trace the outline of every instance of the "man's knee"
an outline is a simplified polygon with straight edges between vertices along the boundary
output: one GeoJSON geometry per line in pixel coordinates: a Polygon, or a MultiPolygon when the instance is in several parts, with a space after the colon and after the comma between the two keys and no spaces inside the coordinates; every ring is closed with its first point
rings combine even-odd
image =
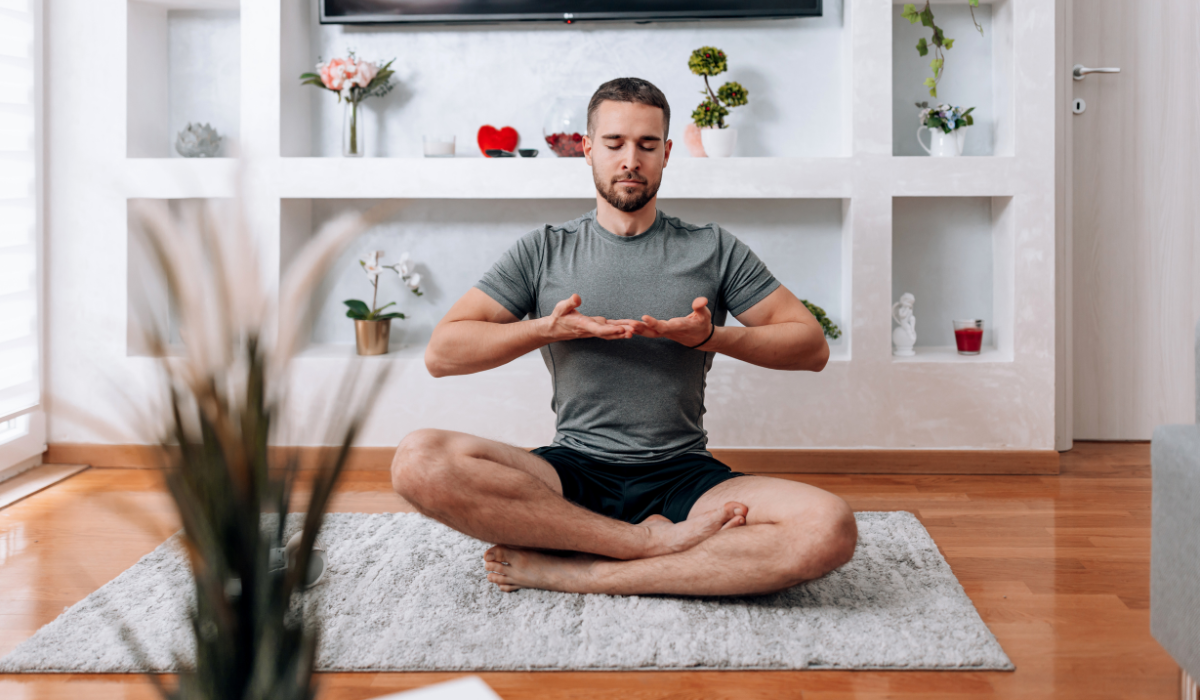
{"type": "Polygon", "coordinates": [[[393,488],[397,493],[416,505],[438,491],[452,465],[453,446],[450,432],[433,429],[421,429],[410,433],[401,441],[395,453],[391,466],[391,476],[393,488]]]}
{"type": "Polygon", "coordinates": [[[790,548],[785,574],[791,585],[818,578],[850,561],[856,548],[858,536],[856,521],[852,510],[841,498],[831,496],[815,508],[816,512],[810,512],[809,517],[799,519],[794,527],[799,546],[790,548]]]}

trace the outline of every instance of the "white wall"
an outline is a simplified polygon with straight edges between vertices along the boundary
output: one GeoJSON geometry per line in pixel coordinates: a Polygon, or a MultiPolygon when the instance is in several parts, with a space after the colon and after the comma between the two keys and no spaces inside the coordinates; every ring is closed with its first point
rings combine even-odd
{"type": "MultiPolygon", "coordinates": [[[[424,297],[413,296],[392,273],[381,277],[379,303],[393,302],[410,318],[393,322],[393,344],[399,347],[422,347],[435,325],[444,314],[520,236],[545,223],[560,224],[595,208],[595,200],[553,200],[507,201],[467,200],[436,201],[424,200],[404,209],[393,222],[379,226],[355,242],[337,266],[325,290],[312,337],[313,343],[354,343],[354,332],[343,301],[352,297],[370,302],[371,288],[357,262],[373,249],[386,251],[385,262],[394,262],[402,252],[410,252],[422,277],[424,297]]],[[[751,246],[776,277],[796,294],[823,308],[834,323],[844,324],[842,296],[842,201],[823,200],[742,200],[660,200],[660,210],[691,223],[717,222],[751,246]]],[[[288,200],[285,206],[299,206],[311,201],[311,231],[346,209],[365,211],[372,202],[337,200],[288,200]]]]}
{"type": "MultiPolygon", "coordinates": [[[[284,83],[313,68],[318,56],[326,60],[352,50],[367,60],[394,60],[398,88],[384,98],[367,100],[367,153],[374,156],[419,157],[422,133],[456,133],[459,154],[482,157],[475,140],[480,125],[513,126],[521,136],[521,146],[541,149],[540,157],[553,157],[542,138],[543,120],[557,96],[577,96],[583,105],[600,84],[615,77],[634,76],[649,80],[664,92],[672,108],[670,128],[678,157],[689,157],[680,138],[693,110],[702,100],[703,79],[689,72],[686,61],[694,49],[708,45],[723,49],[728,57],[729,71],[709,80],[714,91],[726,80],[738,81],[748,90],[749,104],[732,109],[729,122],[739,127],[738,156],[830,156],[847,154],[849,133],[843,92],[847,83],[842,0],[826,0],[823,18],[634,24],[616,23],[476,26],[472,27],[371,27],[309,24],[308,32],[296,31],[284,35],[284,83]]],[[[313,133],[285,133],[283,156],[339,155],[343,108],[328,91],[307,87],[282,103],[285,115],[301,109],[311,112],[313,133]]],[[[317,16],[310,1],[309,18],[317,16]]]]}
{"type": "MultiPolygon", "coordinates": [[[[294,15],[292,0],[253,0],[240,7],[240,92],[237,101],[242,152],[253,157],[245,174],[246,211],[272,279],[311,231],[338,206],[368,197],[416,200],[397,221],[372,234],[385,251],[411,250],[428,269],[432,293],[411,326],[421,334],[506,243],[538,223],[563,221],[589,209],[590,175],[578,160],[412,159],[420,133],[448,121],[461,137],[493,118],[537,135],[547,100],[577,75],[590,84],[617,73],[661,66],[665,77],[643,73],[685,102],[694,79],[684,68],[692,44],[711,43],[730,53],[733,78],[744,78],[764,112],[746,112],[747,144],[764,157],[711,160],[682,157],[665,171],[663,210],[694,221],[717,220],[748,241],[787,284],[827,309],[847,334],[835,358],[821,374],[775,372],[719,356],[709,377],[707,425],[712,446],[985,448],[1052,449],[1054,424],[1053,121],[1053,43],[1053,0],[1006,0],[991,14],[1000,46],[993,42],[992,83],[1012,85],[1012,100],[996,99],[996,156],[945,160],[893,156],[893,88],[909,79],[892,70],[895,8],[883,0],[860,0],[820,20],[643,26],[349,30],[363,55],[402,56],[404,91],[375,142],[391,158],[318,157],[341,128],[331,97],[296,81],[318,52],[296,45],[341,29],[316,29],[294,15]],[[895,198],[920,198],[941,225],[954,225],[960,215],[937,202],[944,196],[992,201],[992,260],[970,264],[978,275],[992,269],[993,328],[1008,324],[994,354],[971,361],[932,353],[901,363],[889,353],[893,274],[906,268],[903,255],[893,260],[895,198]],[[515,63],[534,93],[523,98],[494,66],[497,54],[515,63]],[[454,247],[470,240],[480,249],[464,254],[454,247]],[[998,134],[1011,129],[1007,150],[998,134]]],[[[125,68],[132,41],[122,0],[58,0],[47,7],[49,31],[48,403],[51,442],[148,442],[155,437],[132,429],[127,412],[154,406],[155,363],[129,348],[128,198],[225,198],[237,193],[234,161],[137,156],[120,136],[131,137],[124,69],[109,83],[76,69],[83,61],[125,68]]],[[[548,374],[536,354],[483,374],[434,380],[427,375],[416,344],[366,364],[393,368],[378,410],[362,434],[363,444],[390,445],[420,426],[453,428],[532,446],[553,435],[548,374]]],[[[322,406],[350,360],[346,320],[336,314],[343,288],[336,288],[314,337],[322,342],[297,361],[291,390],[300,407],[322,406]]],[[[348,264],[331,283],[361,290],[348,264]]],[[[983,46],[964,37],[956,52],[983,46]]],[[[950,260],[950,246],[930,253],[950,260]]]]}
{"type": "Polygon", "coordinates": [[[994,297],[992,204],[989,198],[963,197],[959,198],[898,198],[894,200],[893,219],[893,298],[898,300],[903,293],[912,293],[916,300],[914,307],[918,346],[955,346],[952,320],[981,318],[984,322],[983,346],[994,346],[994,297]]]}
{"type": "Polygon", "coordinates": [[[219,156],[234,155],[234,147],[240,135],[239,121],[240,67],[240,29],[238,12],[234,10],[172,10],[167,13],[169,83],[168,100],[168,133],[171,157],[180,157],[174,147],[176,135],[190,123],[211,125],[223,138],[219,156]]]}

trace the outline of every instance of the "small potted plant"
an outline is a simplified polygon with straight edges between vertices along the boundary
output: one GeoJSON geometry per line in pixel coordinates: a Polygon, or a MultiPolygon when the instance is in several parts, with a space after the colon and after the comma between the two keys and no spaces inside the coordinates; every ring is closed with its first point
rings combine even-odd
{"type": "Polygon", "coordinates": [[[725,123],[725,117],[729,116],[729,108],[748,104],[747,90],[737,82],[729,81],[723,84],[714,93],[708,81],[709,76],[715,76],[727,70],[726,54],[718,48],[705,46],[693,51],[688,61],[690,71],[703,77],[705,86],[701,92],[706,98],[692,113],[692,122],[699,131],[704,154],[710,157],[728,157],[733,154],[737,136],[736,128],[725,123]]]}
{"type": "Polygon", "coordinates": [[[926,102],[915,103],[919,110],[919,124],[917,132],[918,141],[930,156],[949,157],[961,156],[965,139],[965,129],[975,123],[971,114],[975,107],[964,110],[960,107],[946,104],[942,104],[932,107],[926,102]],[[930,146],[926,147],[920,136],[924,129],[929,129],[931,137],[930,146]]]}
{"type": "Polygon", "coordinates": [[[364,152],[363,130],[359,128],[358,115],[358,104],[368,97],[386,95],[392,88],[391,77],[394,72],[390,67],[394,59],[382,65],[358,59],[353,51],[348,51],[348,58],[335,58],[326,63],[318,62],[317,73],[305,73],[300,76],[302,84],[315,86],[335,92],[339,102],[346,101],[343,124],[343,156],[361,157],[364,152]]]}
{"type": "Polygon", "coordinates": [[[828,318],[823,308],[802,299],[801,301],[809,311],[821,325],[824,335],[831,339],[836,339],[840,337],[842,333],[839,327],[828,318]]]}
{"type": "Polygon", "coordinates": [[[382,313],[386,310],[397,302],[390,302],[381,307],[377,306],[379,276],[383,269],[389,269],[395,272],[406,286],[417,296],[424,295],[420,288],[421,275],[416,272],[408,253],[404,253],[397,262],[391,265],[383,265],[380,260],[384,251],[372,251],[367,257],[359,262],[374,287],[370,308],[364,301],[351,299],[343,301],[348,308],[346,316],[355,320],[357,355],[380,355],[388,352],[391,320],[395,318],[405,319],[405,314],[398,312],[382,313]]]}

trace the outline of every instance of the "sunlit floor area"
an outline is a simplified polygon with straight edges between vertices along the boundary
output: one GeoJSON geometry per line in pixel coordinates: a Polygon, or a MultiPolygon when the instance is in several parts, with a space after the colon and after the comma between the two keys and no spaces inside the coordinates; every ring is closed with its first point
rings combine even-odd
{"type": "MultiPolygon", "coordinates": [[[[1016,666],[1015,672],[832,672],[828,671],[479,673],[506,700],[529,698],[602,698],[648,700],[742,698],[803,698],[807,700],[855,698],[1174,698],[1178,687],[1178,668],[1149,633],[1150,481],[1149,444],[1081,443],[1063,457],[1059,476],[793,476],[843,496],[855,510],[909,510],[927,527],[980,613],[1016,666]]],[[[0,511],[0,655],[6,654],[61,612],[125,570],[179,528],[157,472],[132,469],[90,469],[0,511]]],[[[0,699],[157,698],[152,685],[143,677],[118,675],[0,675],[0,699]]],[[[464,675],[448,673],[321,674],[320,700],[371,698],[464,675]]],[[[346,473],[332,512],[383,512],[408,509],[391,491],[388,473],[360,471],[346,473]]],[[[520,644],[514,639],[498,639],[496,644],[520,644]]]]}

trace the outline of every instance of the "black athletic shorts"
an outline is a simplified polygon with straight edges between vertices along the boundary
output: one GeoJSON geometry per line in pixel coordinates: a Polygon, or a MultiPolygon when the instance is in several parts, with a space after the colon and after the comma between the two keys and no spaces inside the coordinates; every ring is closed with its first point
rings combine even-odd
{"type": "Polygon", "coordinates": [[[734,471],[714,458],[703,454],[688,454],[665,461],[632,465],[624,464],[609,464],[567,447],[552,445],[531,450],[552,465],[561,479],[564,498],[585,508],[609,517],[637,524],[653,514],[661,514],[676,523],[686,520],[693,505],[707,491],[718,484],[746,474],[734,471]]]}

